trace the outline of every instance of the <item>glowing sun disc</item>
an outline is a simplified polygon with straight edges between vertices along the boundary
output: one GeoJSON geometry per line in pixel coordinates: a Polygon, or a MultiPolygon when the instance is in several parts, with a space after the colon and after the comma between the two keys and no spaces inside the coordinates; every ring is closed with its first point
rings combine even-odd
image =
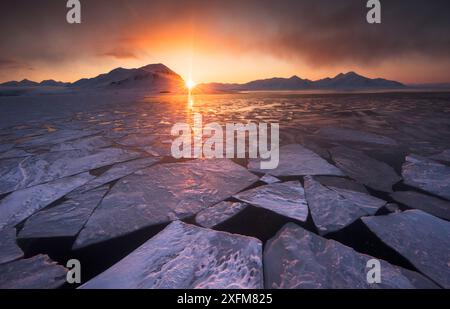
{"type": "Polygon", "coordinates": [[[187,80],[186,83],[186,87],[190,90],[194,88],[195,86],[195,82],[191,80],[187,80]]]}

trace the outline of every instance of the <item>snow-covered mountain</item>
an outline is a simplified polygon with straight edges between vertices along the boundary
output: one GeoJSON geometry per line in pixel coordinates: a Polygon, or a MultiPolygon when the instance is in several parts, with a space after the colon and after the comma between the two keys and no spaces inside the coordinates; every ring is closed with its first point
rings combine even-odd
{"type": "Polygon", "coordinates": [[[389,89],[404,88],[405,86],[399,82],[379,78],[373,79],[362,76],[354,72],[349,72],[344,74],[342,73],[332,78],[327,78],[315,81],[300,78],[297,76],[293,76],[289,78],[275,78],[252,81],[244,84],[224,84],[218,83],[204,84],[200,85],[200,88],[205,89],[209,89],[213,91],[241,91],[264,90],[310,90],[318,89],[341,90],[370,89],[389,89]]]}
{"type": "Polygon", "coordinates": [[[66,87],[74,90],[81,89],[85,90],[100,89],[112,89],[116,90],[139,89],[157,93],[172,93],[185,92],[185,83],[181,76],[176,73],[163,64],[151,64],[143,67],[133,69],[117,68],[107,73],[91,78],[84,78],[72,83],[65,83],[52,80],[45,80],[40,83],[27,80],[6,82],[0,85],[6,87],[38,87],[42,86],[51,87],[66,87]]]}
{"type": "Polygon", "coordinates": [[[380,88],[384,89],[397,88],[401,88],[405,87],[402,83],[394,81],[378,78],[373,79],[362,76],[354,72],[350,72],[346,73],[341,73],[333,78],[327,78],[316,81],[312,84],[315,88],[336,89],[363,89],[380,88]]]}
{"type": "Polygon", "coordinates": [[[181,76],[176,73],[163,64],[151,64],[140,68],[132,69],[117,68],[108,73],[92,78],[79,80],[71,84],[70,87],[91,89],[96,88],[131,89],[142,88],[154,92],[166,92],[170,93],[184,91],[185,87],[185,83],[181,76]]]}

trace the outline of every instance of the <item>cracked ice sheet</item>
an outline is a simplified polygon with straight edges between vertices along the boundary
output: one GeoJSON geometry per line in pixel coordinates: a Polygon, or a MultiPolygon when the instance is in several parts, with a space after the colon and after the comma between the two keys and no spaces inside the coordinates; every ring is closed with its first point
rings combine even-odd
{"type": "Polygon", "coordinates": [[[402,167],[402,174],[405,184],[418,188],[441,197],[450,200],[450,167],[444,165],[432,160],[415,155],[410,155],[406,157],[406,161],[402,167]]]}
{"type": "Polygon", "coordinates": [[[417,192],[413,191],[397,191],[390,195],[394,200],[407,206],[415,209],[419,209],[428,213],[446,220],[450,220],[450,202],[442,199],[417,192]]]}
{"type": "Polygon", "coordinates": [[[390,288],[436,288],[437,286],[428,279],[418,273],[401,268],[379,259],[381,266],[381,284],[368,284],[367,279],[367,262],[374,257],[359,253],[351,248],[332,240],[325,239],[292,223],[288,223],[278,232],[276,236],[268,241],[264,250],[265,288],[300,289],[330,288],[345,289],[390,288]]]}
{"type": "Polygon", "coordinates": [[[62,151],[77,150],[75,149],[86,150],[94,150],[99,148],[108,147],[112,146],[112,142],[102,136],[89,136],[86,137],[58,144],[53,146],[50,150],[51,152],[62,151]]]}
{"type": "Polygon", "coordinates": [[[176,221],[172,223],[162,231],[126,257],[101,274],[81,286],[82,289],[124,288],[128,289],[137,288],[184,289],[206,288],[219,289],[256,289],[263,288],[262,253],[262,243],[254,238],[206,229],[176,221]]]}
{"type": "Polygon", "coordinates": [[[292,182],[276,183],[262,186],[242,192],[233,196],[235,198],[254,206],[264,208],[282,215],[291,218],[301,221],[306,221],[308,214],[308,206],[305,197],[305,192],[300,182],[296,181],[290,181],[292,182]]]}
{"type": "Polygon", "coordinates": [[[6,227],[0,231],[0,264],[16,260],[24,256],[23,252],[16,242],[16,228],[6,227]]]}
{"type": "Polygon", "coordinates": [[[261,173],[269,173],[270,175],[278,177],[283,176],[293,176],[316,175],[325,175],[344,176],[344,174],[336,167],[332,165],[312,151],[298,144],[289,144],[291,145],[282,146],[279,150],[279,164],[277,168],[269,170],[260,169],[260,159],[249,159],[248,170],[261,173]]]}
{"type": "Polygon", "coordinates": [[[401,177],[399,177],[392,167],[383,162],[374,159],[366,155],[362,152],[345,147],[336,147],[331,150],[332,157],[338,167],[346,173],[350,177],[358,182],[363,184],[375,190],[386,192],[392,192],[392,186],[401,180],[401,177]]]}
{"type": "Polygon", "coordinates": [[[383,242],[405,258],[422,273],[430,278],[445,288],[450,288],[450,222],[438,218],[419,210],[409,210],[404,212],[391,214],[386,216],[363,217],[362,220],[367,227],[383,242]]]}
{"type": "Polygon", "coordinates": [[[372,215],[376,213],[379,208],[383,207],[386,203],[385,201],[361,192],[354,191],[333,187],[327,187],[321,184],[312,177],[308,175],[305,179],[305,188],[306,198],[311,212],[312,218],[321,235],[337,231],[347,226],[363,216],[372,215]]]}
{"type": "Polygon", "coordinates": [[[245,209],[248,205],[244,203],[236,202],[231,202],[225,201],[201,211],[197,214],[195,219],[196,223],[204,227],[208,228],[212,228],[226,221],[239,213],[245,209]]]}
{"type": "Polygon", "coordinates": [[[46,255],[38,255],[28,259],[23,259],[0,265],[0,289],[53,289],[61,287],[66,281],[66,274],[67,270],[62,266],[53,261],[46,255]]]}
{"type": "Polygon", "coordinates": [[[73,237],[77,235],[82,228],[109,188],[107,187],[103,187],[80,194],[71,199],[66,201],[61,204],[46,210],[46,209],[40,211],[28,218],[18,236],[19,239],[34,238],[69,237],[73,237]]]}
{"type": "Polygon", "coordinates": [[[388,137],[368,132],[350,129],[334,127],[327,127],[319,130],[318,134],[323,137],[332,141],[360,142],[363,143],[375,144],[387,146],[396,146],[398,145],[396,141],[388,137]]]}
{"type": "Polygon", "coordinates": [[[193,216],[201,210],[220,202],[258,181],[258,177],[250,173],[244,168],[227,159],[207,159],[178,163],[162,164],[143,169],[118,181],[96,209],[79,235],[74,245],[76,249],[117,237],[125,235],[143,228],[193,216]]]}
{"type": "Polygon", "coordinates": [[[33,148],[50,145],[55,145],[69,141],[96,134],[97,132],[93,131],[73,130],[57,130],[57,131],[36,136],[25,141],[17,145],[21,148],[33,148]]]}
{"type": "Polygon", "coordinates": [[[108,183],[129,175],[139,170],[150,166],[158,162],[160,158],[149,157],[138,159],[134,160],[116,164],[99,176],[80,187],[70,194],[70,196],[75,196],[80,193],[88,191],[104,185],[108,183]]]}
{"type": "Polygon", "coordinates": [[[2,172],[0,180],[0,194],[8,193],[17,190],[33,186],[57,179],[77,174],[115,163],[134,159],[140,156],[139,152],[128,151],[117,148],[105,148],[94,151],[88,150],[75,150],[59,152],[50,152],[30,157],[17,161],[8,161],[9,166],[13,162],[17,163],[6,171],[1,170],[2,172]]]}
{"type": "Polygon", "coordinates": [[[84,184],[95,177],[87,173],[82,173],[82,174],[60,179],[47,183],[24,189],[13,192],[0,201],[0,228],[1,228],[7,225],[15,225],[19,223],[41,209],[49,205],[55,201],[61,198],[76,188],[84,184]]]}

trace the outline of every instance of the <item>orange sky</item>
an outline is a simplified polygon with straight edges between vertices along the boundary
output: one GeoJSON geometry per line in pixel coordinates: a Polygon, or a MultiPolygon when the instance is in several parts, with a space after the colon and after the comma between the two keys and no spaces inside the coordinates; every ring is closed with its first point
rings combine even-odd
{"type": "Polygon", "coordinates": [[[46,79],[73,81],[107,72],[117,67],[133,68],[153,63],[163,63],[186,79],[190,78],[196,82],[245,82],[261,78],[297,76],[314,80],[352,70],[369,77],[381,77],[408,83],[450,82],[450,39],[448,35],[450,6],[449,2],[412,6],[408,11],[407,1],[400,7],[401,1],[383,4],[383,21],[381,25],[370,25],[365,21],[366,7],[357,1],[301,0],[285,0],[280,2],[261,0],[234,1],[196,0],[177,1],[109,0],[83,1],[82,25],[68,25],[64,19],[67,9],[57,1],[42,0],[39,5],[32,5],[26,0],[6,1],[0,20],[0,81],[28,79],[39,81],[46,79]]]}

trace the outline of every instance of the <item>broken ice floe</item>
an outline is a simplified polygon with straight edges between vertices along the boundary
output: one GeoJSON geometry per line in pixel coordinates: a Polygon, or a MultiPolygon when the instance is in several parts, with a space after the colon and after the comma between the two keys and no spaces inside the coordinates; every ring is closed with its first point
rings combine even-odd
{"type": "Polygon", "coordinates": [[[212,228],[226,221],[239,213],[245,209],[248,205],[244,203],[236,202],[232,202],[224,201],[199,212],[196,216],[195,220],[197,224],[207,228],[212,228]]]}
{"type": "Polygon", "coordinates": [[[435,160],[446,162],[450,163],[450,149],[446,149],[440,153],[431,156],[428,158],[435,160]]]}
{"type": "Polygon", "coordinates": [[[172,223],[161,232],[149,240],[133,252],[104,272],[87,282],[80,288],[89,289],[120,288],[175,288],[179,289],[210,288],[220,289],[263,288],[262,253],[262,245],[260,241],[254,238],[206,229],[176,221],[172,223]]]}
{"type": "Polygon", "coordinates": [[[0,289],[52,289],[61,287],[66,281],[66,274],[67,270],[63,267],[54,262],[47,255],[38,255],[28,259],[23,259],[0,265],[0,289]]]}
{"type": "Polygon", "coordinates": [[[265,182],[263,183],[269,184],[281,182],[281,180],[269,174],[265,174],[264,176],[260,178],[260,181],[265,182]]]}
{"type": "Polygon", "coordinates": [[[391,138],[376,134],[363,131],[343,128],[331,127],[320,128],[319,133],[320,137],[321,136],[332,141],[356,142],[373,144],[377,144],[387,146],[397,146],[397,142],[391,138]]]}
{"type": "Polygon", "coordinates": [[[7,225],[16,225],[36,212],[61,198],[76,188],[84,184],[95,177],[87,173],[82,173],[82,174],[60,179],[54,181],[39,185],[16,191],[10,194],[1,200],[0,201],[0,229],[7,225]]]}
{"type": "Polygon", "coordinates": [[[368,190],[363,185],[352,180],[346,179],[346,178],[330,176],[315,176],[314,179],[318,181],[323,185],[330,187],[334,187],[348,190],[361,192],[364,193],[369,194],[368,190]]]}
{"type": "Polygon", "coordinates": [[[75,140],[66,142],[60,143],[51,147],[49,150],[53,152],[58,151],[80,150],[94,150],[99,148],[108,147],[112,145],[111,141],[101,136],[97,135],[98,136],[90,136],[75,140]]]}
{"type": "Polygon", "coordinates": [[[82,228],[94,210],[108,190],[108,187],[102,187],[97,189],[80,194],[56,206],[49,209],[44,209],[27,219],[18,236],[19,239],[32,238],[70,237],[76,236],[82,228]]]}
{"type": "Polygon", "coordinates": [[[339,289],[386,288],[435,288],[436,286],[426,278],[417,273],[395,266],[380,259],[381,275],[381,283],[368,283],[367,274],[369,270],[366,263],[374,257],[356,252],[351,248],[332,240],[325,239],[292,223],[288,223],[278,233],[275,237],[268,241],[264,250],[264,264],[265,288],[275,288],[290,289],[297,288],[312,289],[319,288],[326,289],[335,288],[339,289]]]}
{"type": "Polygon", "coordinates": [[[101,167],[137,158],[141,155],[137,152],[128,151],[117,148],[105,148],[93,151],[89,150],[75,150],[60,152],[50,152],[25,158],[16,162],[15,166],[1,174],[0,183],[0,194],[6,193],[40,184],[46,182],[84,172],[101,167]]]}
{"type": "Polygon", "coordinates": [[[351,178],[375,190],[387,192],[392,192],[392,186],[401,180],[401,177],[399,177],[392,167],[383,162],[381,162],[370,157],[359,151],[344,147],[336,147],[331,150],[332,158],[338,167],[351,178]]]}
{"type": "Polygon", "coordinates": [[[292,182],[276,183],[262,186],[234,195],[235,198],[254,206],[264,208],[282,215],[291,218],[301,221],[306,221],[308,214],[308,206],[306,202],[304,190],[300,182],[296,181],[290,181],[292,182]]]}
{"type": "Polygon", "coordinates": [[[70,196],[77,195],[82,192],[88,191],[104,185],[108,183],[129,175],[139,170],[152,165],[158,162],[159,158],[150,157],[146,157],[125,162],[121,163],[118,163],[114,165],[102,174],[84,185],[78,188],[70,194],[70,196]]]}
{"type": "Polygon", "coordinates": [[[77,139],[92,135],[99,132],[79,130],[58,130],[50,133],[46,130],[45,134],[32,137],[23,142],[19,143],[18,147],[19,146],[26,149],[36,147],[61,144],[68,141],[77,139]]]}
{"type": "Polygon", "coordinates": [[[411,208],[419,209],[435,216],[448,220],[450,220],[450,202],[445,200],[424,194],[418,192],[412,191],[397,191],[390,195],[394,200],[407,206],[411,208]]]}
{"type": "Polygon", "coordinates": [[[279,164],[277,168],[269,170],[262,170],[260,167],[260,159],[250,159],[248,166],[249,170],[261,173],[269,173],[274,176],[278,177],[283,176],[292,176],[315,175],[327,175],[344,176],[344,173],[310,150],[298,144],[292,144],[290,145],[282,146],[279,150],[279,164]]]}
{"type": "Polygon", "coordinates": [[[445,288],[450,288],[450,223],[419,210],[409,210],[401,213],[396,213],[384,216],[365,217],[361,219],[366,225],[378,238],[405,258],[422,273],[427,276],[440,285],[445,288]]]}
{"type": "Polygon", "coordinates": [[[311,176],[305,177],[305,195],[311,212],[312,218],[321,235],[337,231],[347,226],[363,216],[374,214],[387,203],[383,200],[379,199],[364,193],[333,187],[327,187],[322,185],[311,176]]]}
{"type": "Polygon", "coordinates": [[[96,209],[79,235],[74,245],[76,249],[130,233],[146,227],[167,223],[179,219],[190,217],[207,208],[230,197],[234,194],[248,187],[258,180],[256,176],[250,173],[244,168],[228,160],[222,159],[214,160],[197,160],[181,163],[159,164],[136,172],[118,181],[96,209]]]}
{"type": "Polygon", "coordinates": [[[432,160],[415,155],[410,155],[406,157],[406,161],[402,167],[402,174],[405,184],[418,188],[446,199],[450,200],[450,167],[444,165],[432,160]]]}
{"type": "Polygon", "coordinates": [[[24,253],[23,252],[16,242],[16,229],[11,227],[6,227],[0,231],[0,264],[13,261],[23,257],[24,253]]]}

